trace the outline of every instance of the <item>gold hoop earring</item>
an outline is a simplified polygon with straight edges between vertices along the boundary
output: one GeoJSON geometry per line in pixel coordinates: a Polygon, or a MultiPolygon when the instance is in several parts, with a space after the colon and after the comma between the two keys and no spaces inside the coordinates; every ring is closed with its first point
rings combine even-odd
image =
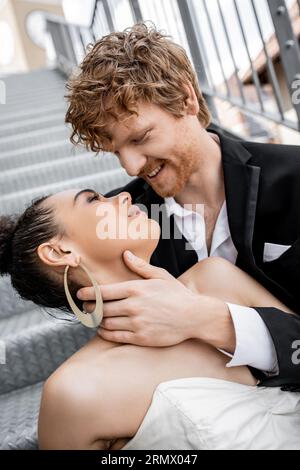
{"type": "Polygon", "coordinates": [[[70,293],[68,285],[67,277],[69,266],[66,266],[64,274],[64,287],[66,296],[70,307],[77,318],[83,325],[89,328],[97,328],[102,321],[103,317],[103,301],[101,293],[98,285],[94,277],[90,271],[81,263],[79,265],[86,273],[89,277],[92,283],[95,290],[96,298],[96,305],[95,310],[91,313],[85,313],[80,310],[75,303],[70,293]]]}

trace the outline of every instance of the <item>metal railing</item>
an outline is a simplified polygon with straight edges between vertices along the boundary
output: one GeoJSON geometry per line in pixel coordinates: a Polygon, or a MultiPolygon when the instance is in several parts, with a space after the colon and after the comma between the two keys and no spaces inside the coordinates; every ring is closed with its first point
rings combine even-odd
{"type": "Polygon", "coordinates": [[[51,36],[56,54],[57,67],[64,73],[68,75],[78,66],[85,54],[87,45],[96,41],[96,39],[91,28],[83,26],[75,25],[66,22],[60,17],[53,15],[47,14],[47,30],[51,36]]]}
{"type": "Polygon", "coordinates": [[[222,125],[222,108],[227,105],[246,116],[250,123],[261,119],[297,130],[300,130],[300,100],[295,99],[295,84],[300,84],[300,49],[299,45],[300,27],[300,0],[100,0],[96,0],[90,28],[69,24],[55,17],[48,16],[47,23],[56,50],[58,66],[68,74],[76,67],[85,54],[87,44],[93,42],[112,31],[122,29],[142,20],[151,20],[159,28],[164,30],[185,47],[195,67],[203,93],[211,109],[215,123],[222,125]]]}

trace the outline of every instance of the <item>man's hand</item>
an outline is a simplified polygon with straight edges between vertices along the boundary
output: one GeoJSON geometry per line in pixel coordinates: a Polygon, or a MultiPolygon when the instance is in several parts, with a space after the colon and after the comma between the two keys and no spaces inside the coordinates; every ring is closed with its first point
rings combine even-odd
{"type": "MultiPolygon", "coordinates": [[[[128,267],[144,279],[100,286],[101,292],[104,302],[104,318],[98,331],[101,337],[109,341],[134,344],[142,346],[163,347],[177,344],[189,338],[209,339],[211,335],[209,325],[213,320],[210,308],[214,303],[209,301],[221,302],[216,299],[196,294],[191,291],[164,269],[152,266],[143,260],[134,256],[129,252],[125,252],[124,259],[128,267]],[[201,331],[208,326],[208,332],[201,331]]],[[[85,300],[84,307],[87,312],[93,311],[95,307],[94,301],[95,295],[93,287],[79,289],[78,298],[85,300]]]]}

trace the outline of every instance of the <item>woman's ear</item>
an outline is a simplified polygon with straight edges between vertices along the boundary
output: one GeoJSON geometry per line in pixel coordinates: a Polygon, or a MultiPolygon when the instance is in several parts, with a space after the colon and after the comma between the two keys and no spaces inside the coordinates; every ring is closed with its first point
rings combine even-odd
{"type": "Polygon", "coordinates": [[[184,84],[184,88],[187,94],[187,96],[184,103],[184,108],[187,114],[190,115],[197,116],[199,112],[199,104],[197,96],[195,92],[194,88],[190,82],[186,82],[188,83],[184,84]]]}
{"type": "Polygon", "coordinates": [[[54,243],[48,242],[40,245],[37,250],[38,255],[42,262],[47,265],[53,267],[66,266],[68,265],[72,267],[77,267],[80,263],[80,256],[74,252],[68,250],[66,247],[59,243],[54,243]]]}

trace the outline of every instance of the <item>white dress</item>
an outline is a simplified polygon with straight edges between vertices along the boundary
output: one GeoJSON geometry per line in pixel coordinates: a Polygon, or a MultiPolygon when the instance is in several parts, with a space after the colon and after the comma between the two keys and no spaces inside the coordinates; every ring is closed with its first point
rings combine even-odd
{"type": "Polygon", "coordinates": [[[121,450],[253,450],[300,450],[300,393],[284,392],[277,388],[253,387],[216,379],[193,377],[167,381],[158,385],[154,392],[152,402],[136,434],[121,450]]]}

